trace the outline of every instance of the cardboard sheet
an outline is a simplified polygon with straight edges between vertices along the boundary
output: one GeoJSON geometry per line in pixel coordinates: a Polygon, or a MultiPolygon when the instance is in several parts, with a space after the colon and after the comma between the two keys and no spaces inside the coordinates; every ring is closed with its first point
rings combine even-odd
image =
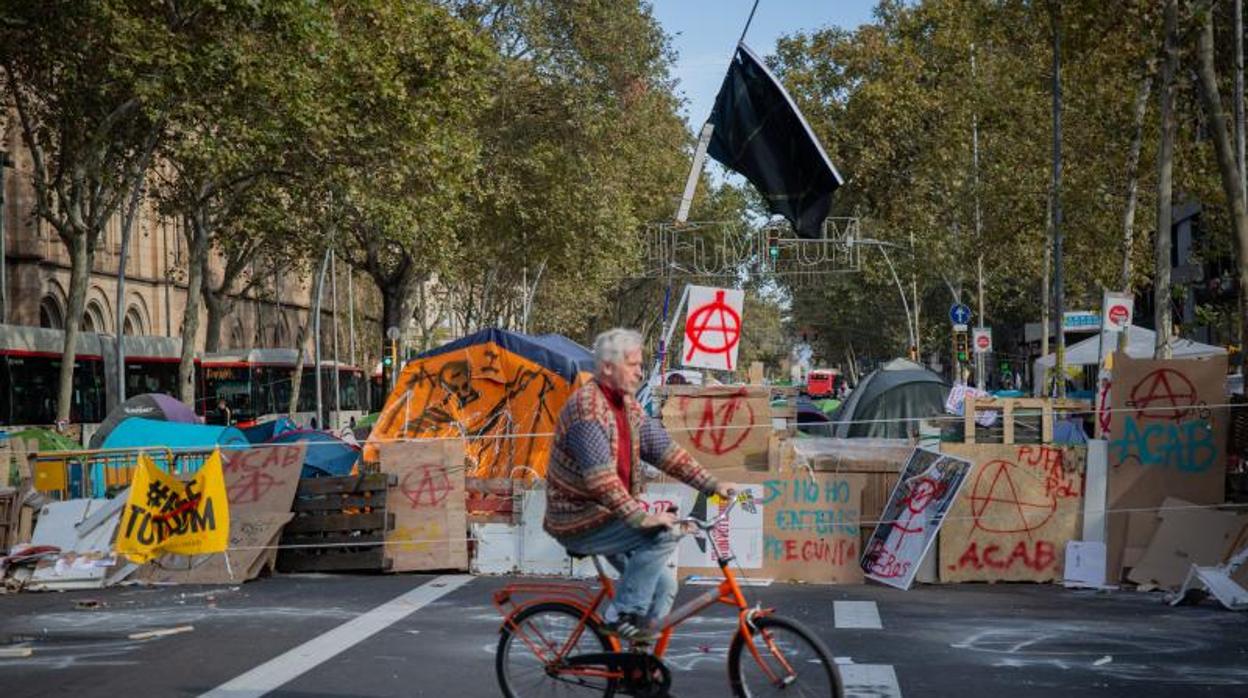
{"type": "Polygon", "coordinates": [[[391,560],[390,572],[429,570],[468,570],[465,476],[465,442],[461,439],[431,439],[399,442],[383,442],[380,446],[381,472],[395,475],[395,483],[387,489],[387,514],[393,517],[394,527],[386,533],[386,554],[391,560]]]}
{"type": "Polygon", "coordinates": [[[673,439],[684,448],[703,466],[713,470],[746,468],[764,471],[768,468],[768,452],[772,428],[769,390],[764,387],[709,387],[675,392],[665,403],[662,410],[662,423],[673,439]]]}
{"type": "Polygon", "coordinates": [[[1232,512],[1196,507],[1191,503],[1174,497],[1166,497],[1157,516],[1156,530],[1149,544],[1126,578],[1142,586],[1176,589],[1182,584],[1192,565],[1210,566],[1222,563],[1244,524],[1244,519],[1232,512]]]}

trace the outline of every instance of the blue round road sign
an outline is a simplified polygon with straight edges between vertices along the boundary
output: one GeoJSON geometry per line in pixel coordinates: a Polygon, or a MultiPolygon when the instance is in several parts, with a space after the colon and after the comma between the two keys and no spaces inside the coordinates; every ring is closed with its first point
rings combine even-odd
{"type": "Polygon", "coordinates": [[[965,325],[969,324],[971,317],[971,310],[964,304],[959,303],[951,306],[949,316],[952,323],[956,325],[965,325]]]}

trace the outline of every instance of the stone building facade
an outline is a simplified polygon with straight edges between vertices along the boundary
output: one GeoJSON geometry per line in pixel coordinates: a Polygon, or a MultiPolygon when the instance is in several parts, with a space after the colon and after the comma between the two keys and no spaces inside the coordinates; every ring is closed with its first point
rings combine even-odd
{"type": "MultiPolygon", "coordinates": [[[[71,257],[53,228],[36,218],[30,158],[13,123],[0,144],[11,165],[3,170],[4,260],[5,278],[3,303],[8,324],[63,328],[67,314],[71,257]]],[[[131,232],[126,268],[126,285],[122,326],[126,335],[182,337],[182,319],[187,297],[187,244],[179,220],[159,215],[150,201],[145,202],[131,232]]],[[[252,291],[236,298],[222,322],[219,346],[221,351],[254,348],[293,348],[300,329],[311,315],[312,279],[255,268],[251,270],[260,280],[252,291]]],[[[81,327],[88,332],[115,334],[118,330],[116,311],[121,239],[120,215],[111,220],[97,247],[81,327]]],[[[355,297],[356,364],[369,368],[380,352],[369,344],[379,335],[371,285],[357,276],[351,280],[346,264],[337,264],[337,292],[340,360],[347,362],[350,339],[348,296],[355,297]]],[[[333,344],[331,279],[327,277],[323,302],[322,339],[323,358],[330,358],[333,344]]],[[[197,352],[205,348],[206,311],[202,312],[195,344],[197,352]]],[[[214,255],[209,272],[218,283],[223,271],[223,262],[214,255]]],[[[309,335],[304,349],[311,355],[314,340],[309,335]]]]}

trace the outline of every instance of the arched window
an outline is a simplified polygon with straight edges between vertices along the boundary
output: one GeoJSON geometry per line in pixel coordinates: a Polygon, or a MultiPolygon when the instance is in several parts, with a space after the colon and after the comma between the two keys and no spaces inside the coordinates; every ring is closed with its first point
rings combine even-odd
{"type": "Polygon", "coordinates": [[[40,327],[54,329],[64,329],[64,314],[59,303],[55,297],[50,295],[44,297],[40,303],[40,327]]]}
{"type": "Polygon", "coordinates": [[[90,333],[101,333],[105,332],[107,327],[104,314],[98,303],[92,301],[87,304],[82,320],[82,331],[90,333]]]}
{"type": "Polygon", "coordinates": [[[142,316],[137,307],[132,306],[128,310],[124,320],[124,334],[130,336],[142,336],[147,334],[146,328],[143,322],[142,316]]]}

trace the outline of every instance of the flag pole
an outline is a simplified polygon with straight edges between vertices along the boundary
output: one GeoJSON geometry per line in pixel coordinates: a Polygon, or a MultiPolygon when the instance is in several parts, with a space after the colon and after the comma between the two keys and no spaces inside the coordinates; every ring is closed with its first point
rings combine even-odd
{"type": "Polygon", "coordinates": [[[760,0],[755,0],[740,37],[738,43],[743,42],[751,24],[760,0]]]}

